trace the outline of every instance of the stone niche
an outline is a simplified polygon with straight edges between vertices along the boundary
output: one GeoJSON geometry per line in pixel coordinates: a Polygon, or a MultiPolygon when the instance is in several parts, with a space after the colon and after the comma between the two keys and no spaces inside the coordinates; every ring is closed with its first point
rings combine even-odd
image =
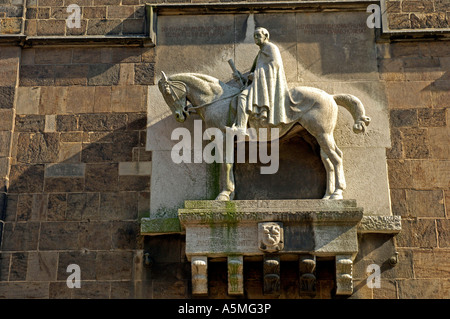
{"type": "Polygon", "coordinates": [[[258,50],[253,40],[254,27],[261,26],[269,30],[270,40],[280,48],[289,87],[310,86],[322,89],[331,94],[346,93],[355,95],[363,102],[366,112],[373,120],[365,133],[357,135],[352,132],[353,119],[345,109],[340,108],[334,136],[337,144],[344,154],[344,168],[347,184],[343,200],[321,200],[325,190],[325,172],[315,140],[306,131],[281,141],[279,171],[271,176],[258,174],[261,164],[235,164],[236,199],[228,202],[214,201],[219,192],[217,165],[202,163],[174,163],[171,158],[172,147],[180,141],[170,140],[174,128],[184,127],[194,134],[194,120],[201,119],[193,114],[184,124],[177,123],[156,85],[149,86],[148,101],[147,150],[152,152],[150,215],[141,220],[141,235],[155,235],[177,233],[186,233],[186,255],[192,266],[192,294],[197,295],[208,295],[208,263],[212,260],[226,260],[228,267],[228,292],[231,296],[244,294],[243,268],[245,260],[262,260],[264,272],[264,294],[277,296],[280,291],[280,262],[284,260],[298,260],[300,289],[304,295],[315,295],[315,269],[317,258],[331,258],[335,261],[337,294],[350,295],[353,290],[352,268],[354,259],[358,251],[358,233],[398,233],[401,227],[399,216],[392,216],[387,173],[386,148],[391,147],[388,113],[383,84],[378,77],[375,31],[365,25],[368,14],[365,10],[369,2],[349,5],[342,1],[329,1],[331,10],[327,13],[325,1],[321,1],[321,8],[325,11],[311,10],[314,0],[292,6],[287,3],[212,4],[154,5],[151,11],[156,47],[155,82],[163,70],[169,76],[176,73],[194,72],[211,75],[227,83],[232,83],[232,72],[227,61],[233,59],[237,68],[243,73],[249,71],[258,50]]]}

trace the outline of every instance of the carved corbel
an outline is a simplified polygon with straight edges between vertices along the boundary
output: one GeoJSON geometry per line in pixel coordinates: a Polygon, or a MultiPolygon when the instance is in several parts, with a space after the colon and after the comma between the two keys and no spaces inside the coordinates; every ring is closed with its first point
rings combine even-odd
{"type": "Polygon", "coordinates": [[[300,286],[300,295],[315,296],[316,294],[316,278],[315,274],[316,262],[316,257],[312,255],[300,255],[299,262],[300,286]]]}
{"type": "Polygon", "coordinates": [[[208,295],[208,289],[207,266],[207,256],[194,256],[191,261],[192,283],[192,294],[197,295],[208,295]]]}
{"type": "Polygon", "coordinates": [[[227,260],[228,276],[228,295],[244,295],[243,267],[243,256],[228,256],[227,260]]]}
{"type": "Polygon", "coordinates": [[[336,258],[336,295],[351,295],[353,292],[353,273],[352,275],[353,267],[353,261],[352,256],[348,255],[337,255],[336,258]]]}
{"type": "Polygon", "coordinates": [[[279,296],[280,294],[280,257],[277,255],[266,254],[268,255],[264,255],[263,273],[264,275],[264,295],[268,295],[279,296]]]}

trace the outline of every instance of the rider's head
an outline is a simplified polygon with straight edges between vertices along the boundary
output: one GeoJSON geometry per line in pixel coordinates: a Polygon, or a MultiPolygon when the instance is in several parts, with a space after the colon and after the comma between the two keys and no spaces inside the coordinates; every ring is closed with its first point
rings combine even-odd
{"type": "Polygon", "coordinates": [[[260,27],[259,27],[255,29],[254,36],[255,42],[257,45],[261,45],[266,42],[269,41],[269,33],[267,29],[260,27]]]}

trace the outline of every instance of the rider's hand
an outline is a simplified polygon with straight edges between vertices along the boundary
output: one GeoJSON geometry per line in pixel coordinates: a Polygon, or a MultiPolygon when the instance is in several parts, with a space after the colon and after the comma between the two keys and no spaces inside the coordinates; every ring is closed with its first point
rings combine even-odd
{"type": "Polygon", "coordinates": [[[236,82],[240,82],[241,80],[241,75],[238,73],[236,72],[232,74],[234,79],[236,82]]]}

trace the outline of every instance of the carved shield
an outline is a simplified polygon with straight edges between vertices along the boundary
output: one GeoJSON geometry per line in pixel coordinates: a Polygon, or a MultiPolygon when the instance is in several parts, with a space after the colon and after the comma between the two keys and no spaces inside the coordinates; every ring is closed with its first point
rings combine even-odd
{"type": "Polygon", "coordinates": [[[283,224],[280,222],[265,222],[258,224],[258,230],[259,248],[264,251],[269,252],[274,252],[282,250],[284,247],[284,243],[283,224]]]}

